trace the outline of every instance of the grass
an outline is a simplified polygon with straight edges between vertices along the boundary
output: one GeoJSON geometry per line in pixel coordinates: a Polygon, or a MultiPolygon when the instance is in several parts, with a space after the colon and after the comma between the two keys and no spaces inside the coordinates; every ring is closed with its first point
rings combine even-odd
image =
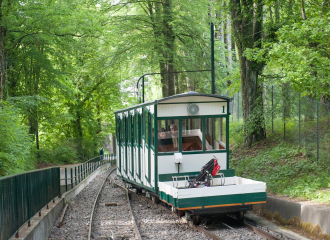
{"type": "Polygon", "coordinates": [[[231,133],[230,140],[231,144],[230,167],[235,169],[237,176],[249,178],[262,181],[267,183],[267,192],[300,199],[303,200],[310,200],[322,203],[330,203],[330,163],[328,158],[320,159],[318,163],[310,154],[310,150],[304,147],[286,142],[282,140],[278,137],[273,135],[268,135],[266,140],[260,142],[248,149],[242,147],[243,142],[242,138],[243,134],[238,131],[239,126],[231,126],[231,130],[235,130],[231,133]],[[235,136],[241,134],[241,136],[235,136]]]}

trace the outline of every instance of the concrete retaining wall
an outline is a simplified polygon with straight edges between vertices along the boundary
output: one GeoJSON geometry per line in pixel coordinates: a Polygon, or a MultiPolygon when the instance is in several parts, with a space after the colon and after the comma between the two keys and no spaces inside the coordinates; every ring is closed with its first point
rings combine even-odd
{"type": "Polygon", "coordinates": [[[320,205],[309,205],[304,203],[294,202],[289,201],[272,197],[267,197],[267,203],[258,206],[267,210],[273,214],[277,211],[282,218],[283,218],[287,221],[295,216],[301,220],[301,221],[306,223],[311,222],[314,226],[318,224],[322,228],[323,233],[330,234],[330,208],[320,205]]]}
{"type": "Polygon", "coordinates": [[[110,168],[110,163],[103,165],[96,170],[87,177],[80,183],[75,187],[62,195],[62,198],[40,219],[38,219],[38,222],[28,229],[30,230],[25,233],[25,237],[23,234],[20,234],[20,239],[33,240],[48,239],[48,238],[52,231],[52,229],[57,218],[61,212],[66,202],[71,200],[75,198],[84,187],[88,185],[88,183],[92,181],[96,176],[103,172],[108,168],[110,168]]]}

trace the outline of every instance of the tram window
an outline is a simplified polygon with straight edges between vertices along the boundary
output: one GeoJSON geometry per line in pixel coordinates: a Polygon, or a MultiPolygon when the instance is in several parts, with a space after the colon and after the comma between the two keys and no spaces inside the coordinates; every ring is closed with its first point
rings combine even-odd
{"type": "Polygon", "coordinates": [[[157,127],[158,125],[158,152],[171,152],[178,151],[179,143],[178,136],[178,132],[179,120],[177,119],[171,119],[167,120],[158,120],[157,127]]]}
{"type": "Polygon", "coordinates": [[[221,150],[221,149],[225,150],[226,148],[226,119],[224,118],[207,118],[205,119],[206,123],[206,150],[221,150]]]}
{"type": "Polygon", "coordinates": [[[183,119],[182,122],[182,151],[197,151],[202,150],[203,135],[202,132],[202,119],[198,118],[194,118],[190,119],[183,119]]]}

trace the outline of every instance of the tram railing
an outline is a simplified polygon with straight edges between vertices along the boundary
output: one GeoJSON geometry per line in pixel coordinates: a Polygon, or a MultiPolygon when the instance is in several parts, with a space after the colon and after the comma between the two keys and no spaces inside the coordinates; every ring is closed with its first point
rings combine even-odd
{"type": "Polygon", "coordinates": [[[27,222],[30,227],[30,219],[38,213],[41,215],[41,210],[45,207],[52,201],[54,202],[55,198],[61,196],[64,192],[69,190],[77,185],[99,167],[107,163],[115,164],[116,158],[116,154],[108,154],[103,156],[103,159],[99,156],[89,160],[83,163],[64,168],[58,167],[54,167],[17,174],[0,178],[0,239],[9,239],[15,235],[15,237],[19,237],[19,228],[27,222]]]}

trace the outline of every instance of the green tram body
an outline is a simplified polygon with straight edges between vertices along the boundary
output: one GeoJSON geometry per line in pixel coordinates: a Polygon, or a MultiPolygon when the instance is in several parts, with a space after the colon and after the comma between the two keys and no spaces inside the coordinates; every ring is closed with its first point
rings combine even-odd
{"type": "Polygon", "coordinates": [[[170,205],[175,209],[187,211],[194,215],[203,215],[219,213],[240,212],[251,210],[253,205],[266,202],[266,183],[260,182],[235,176],[235,169],[229,169],[229,106],[230,98],[218,95],[204,94],[193,92],[189,92],[137,105],[124,109],[115,112],[116,120],[116,134],[117,176],[139,189],[145,189],[151,195],[156,197],[170,205]],[[223,174],[215,176],[210,187],[187,188],[187,176],[191,178],[200,173],[201,167],[214,157],[215,155],[221,168],[219,172],[223,174]],[[178,148],[167,152],[161,152],[158,145],[159,138],[158,131],[161,126],[175,122],[178,126],[178,148]],[[190,104],[198,105],[199,111],[191,114],[187,110],[190,104]],[[195,123],[197,127],[200,123],[200,129],[187,129],[195,123]],[[176,156],[181,157],[181,164],[175,163],[176,156]],[[201,149],[186,147],[195,145],[201,149]],[[190,141],[196,141],[193,145],[190,141]]]}

